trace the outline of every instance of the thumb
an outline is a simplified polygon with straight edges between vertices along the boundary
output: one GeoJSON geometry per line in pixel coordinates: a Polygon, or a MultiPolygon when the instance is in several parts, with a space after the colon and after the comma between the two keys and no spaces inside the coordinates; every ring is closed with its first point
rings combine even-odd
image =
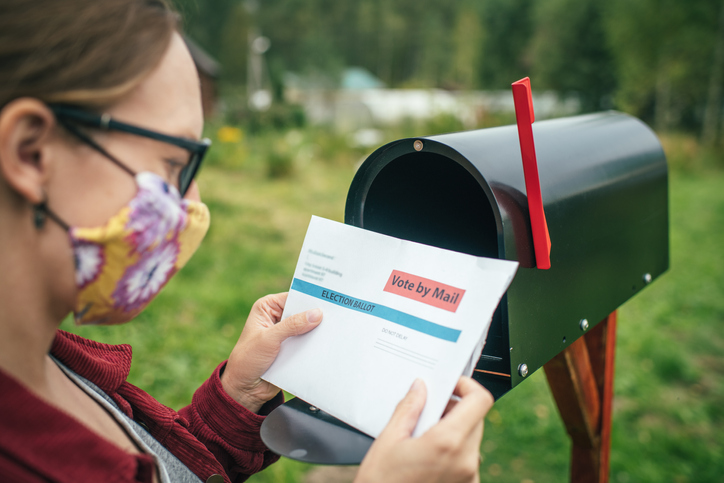
{"type": "Polygon", "coordinates": [[[271,332],[278,343],[280,343],[290,337],[303,334],[308,332],[315,328],[322,320],[323,314],[321,310],[317,308],[291,316],[281,321],[274,326],[271,332]]]}
{"type": "Polygon", "coordinates": [[[380,438],[392,438],[398,440],[409,438],[412,434],[416,426],[426,401],[426,387],[423,381],[418,378],[413,383],[410,389],[406,395],[398,404],[390,420],[380,436],[380,438]]]}

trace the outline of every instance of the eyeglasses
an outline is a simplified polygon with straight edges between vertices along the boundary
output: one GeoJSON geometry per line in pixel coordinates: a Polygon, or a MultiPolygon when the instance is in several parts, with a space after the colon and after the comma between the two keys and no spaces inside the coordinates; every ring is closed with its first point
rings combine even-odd
{"type": "Polygon", "coordinates": [[[96,128],[107,131],[116,131],[128,133],[163,142],[186,149],[190,154],[188,162],[181,170],[178,181],[178,190],[183,198],[192,182],[211,143],[209,139],[199,141],[167,135],[114,120],[108,113],[100,115],[66,105],[53,104],[49,106],[59,123],[63,125],[67,130],[105,156],[132,176],[137,175],[134,171],[109,153],[86,134],[77,128],[75,124],[96,128]]]}

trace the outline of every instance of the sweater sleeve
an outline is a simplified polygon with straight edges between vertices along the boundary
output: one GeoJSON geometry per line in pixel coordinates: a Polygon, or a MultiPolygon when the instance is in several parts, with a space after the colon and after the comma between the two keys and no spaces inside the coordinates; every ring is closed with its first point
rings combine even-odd
{"type": "Polygon", "coordinates": [[[190,405],[178,411],[189,423],[189,431],[211,451],[224,468],[231,482],[242,482],[251,475],[260,471],[279,459],[279,457],[266,448],[260,437],[260,427],[267,414],[283,402],[283,393],[279,394],[260,409],[259,414],[251,412],[231,398],[222,387],[220,377],[226,365],[226,361],[216,368],[209,379],[195,392],[190,405]]]}

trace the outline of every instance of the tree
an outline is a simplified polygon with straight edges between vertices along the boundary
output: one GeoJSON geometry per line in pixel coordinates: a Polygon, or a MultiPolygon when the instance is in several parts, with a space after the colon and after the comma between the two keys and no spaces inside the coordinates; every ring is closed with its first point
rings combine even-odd
{"type": "Polygon", "coordinates": [[[613,63],[606,41],[603,22],[602,7],[603,0],[546,0],[537,3],[534,13],[534,32],[531,49],[535,86],[554,90],[563,93],[574,93],[578,95],[584,112],[610,107],[610,100],[615,89],[615,76],[613,70],[613,63]]]}
{"type": "Polygon", "coordinates": [[[453,55],[451,72],[455,85],[465,89],[471,89],[477,87],[481,56],[480,48],[483,43],[483,26],[477,10],[471,6],[464,6],[458,10],[454,29],[452,33],[453,55]]]}
{"type": "Polygon", "coordinates": [[[512,82],[530,75],[532,62],[529,51],[532,28],[532,0],[489,0],[482,4],[482,12],[481,16],[483,33],[483,41],[480,48],[481,52],[479,76],[481,87],[491,89],[509,89],[512,82]]]}
{"type": "Polygon", "coordinates": [[[719,22],[714,51],[705,111],[704,114],[702,130],[702,142],[707,146],[711,147],[719,140],[719,122],[722,115],[722,84],[724,81],[724,2],[720,4],[719,22]]]}
{"type": "Polygon", "coordinates": [[[719,2],[714,0],[690,0],[683,2],[676,0],[610,0],[604,7],[604,24],[613,58],[618,85],[616,104],[621,108],[637,116],[652,119],[657,130],[665,130],[680,126],[698,129],[701,125],[701,118],[712,68],[713,53],[719,17],[719,2]]]}

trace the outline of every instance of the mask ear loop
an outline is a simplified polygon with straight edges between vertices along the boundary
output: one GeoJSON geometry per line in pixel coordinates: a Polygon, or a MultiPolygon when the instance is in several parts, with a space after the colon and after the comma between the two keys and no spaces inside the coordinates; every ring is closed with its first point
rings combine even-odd
{"type": "MultiPolygon", "coordinates": [[[[108,152],[88,136],[71,123],[66,121],[62,118],[58,118],[58,122],[64,126],[67,130],[79,139],[84,142],[107,158],[122,169],[135,178],[136,173],[108,152]]],[[[34,206],[34,222],[36,229],[40,230],[44,227],[47,217],[54,221],[67,232],[70,231],[70,226],[47,207],[47,199],[35,205],[34,206]]],[[[110,118],[108,115],[103,115],[101,122],[101,129],[107,129],[110,118]]]]}

